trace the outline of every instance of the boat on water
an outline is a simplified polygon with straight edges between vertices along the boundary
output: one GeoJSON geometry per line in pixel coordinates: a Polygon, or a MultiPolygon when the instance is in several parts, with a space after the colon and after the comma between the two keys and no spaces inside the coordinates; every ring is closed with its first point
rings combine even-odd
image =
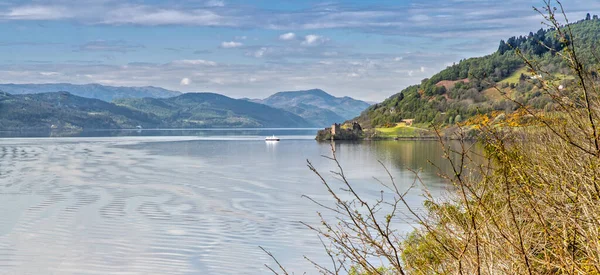
{"type": "Polygon", "coordinates": [[[280,138],[277,137],[273,135],[274,136],[268,137],[266,137],[265,140],[268,141],[280,141],[280,138]]]}

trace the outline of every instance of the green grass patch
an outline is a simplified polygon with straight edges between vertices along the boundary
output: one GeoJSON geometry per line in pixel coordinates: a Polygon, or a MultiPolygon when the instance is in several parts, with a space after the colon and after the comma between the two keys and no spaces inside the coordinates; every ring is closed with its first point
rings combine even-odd
{"type": "Polygon", "coordinates": [[[375,128],[376,131],[378,136],[386,138],[403,137],[416,137],[420,136],[420,133],[426,130],[415,127],[410,126],[406,126],[402,122],[394,127],[386,128],[375,128]]]}
{"type": "Polygon", "coordinates": [[[526,74],[524,75],[529,76],[529,74],[526,67],[524,67],[516,71],[510,76],[503,80],[498,83],[502,83],[513,84],[517,84],[519,83],[521,74],[526,74]]]}
{"type": "MultiPolygon", "coordinates": [[[[521,74],[523,74],[528,77],[532,76],[531,75],[528,71],[527,67],[524,67],[516,71],[510,76],[499,82],[500,83],[513,84],[517,84],[520,82],[520,78],[521,74]]],[[[574,79],[574,77],[568,75],[557,73],[553,75],[553,80],[556,80],[561,81],[567,79],[574,79]]]]}

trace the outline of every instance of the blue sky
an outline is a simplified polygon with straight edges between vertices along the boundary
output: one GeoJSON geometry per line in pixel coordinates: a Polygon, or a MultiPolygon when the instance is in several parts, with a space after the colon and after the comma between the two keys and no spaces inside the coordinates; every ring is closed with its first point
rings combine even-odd
{"type": "MultiPolygon", "coordinates": [[[[541,27],[541,18],[531,7],[544,5],[542,0],[447,0],[297,1],[186,0],[172,1],[142,0],[45,0],[23,1],[0,1],[0,83],[96,83],[119,86],[157,86],[185,92],[216,92],[235,97],[262,98],[279,91],[319,88],[337,96],[348,96],[371,101],[380,101],[464,58],[485,55],[496,50],[499,40],[515,35],[525,34],[541,27]]],[[[587,12],[600,14],[600,2],[593,0],[568,0],[563,3],[572,21],[583,18],[587,12]]]]}

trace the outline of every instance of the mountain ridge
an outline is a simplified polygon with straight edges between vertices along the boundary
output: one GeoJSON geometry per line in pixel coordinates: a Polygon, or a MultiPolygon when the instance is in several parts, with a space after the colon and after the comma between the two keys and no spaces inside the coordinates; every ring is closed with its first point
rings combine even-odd
{"type": "Polygon", "coordinates": [[[278,92],[264,99],[247,99],[247,100],[286,110],[298,115],[320,127],[326,126],[347,120],[357,116],[363,111],[371,105],[369,103],[346,96],[342,97],[336,97],[320,89],[308,89],[310,90],[286,91],[278,92]]]}
{"type": "Polygon", "coordinates": [[[134,128],[141,124],[147,127],[154,127],[160,123],[157,117],[151,114],[144,113],[100,100],[76,96],[66,92],[40,93],[34,94],[12,95],[3,91],[0,95],[0,129],[4,130],[55,129],[71,130],[98,129],[109,129],[134,128]]]}
{"type": "Polygon", "coordinates": [[[8,83],[4,84],[0,84],[0,90],[14,95],[23,94],[32,94],[65,91],[78,96],[99,99],[108,102],[118,98],[133,98],[152,97],[163,98],[175,96],[182,94],[181,92],[169,90],[160,87],[150,86],[131,87],[125,86],[109,86],[95,83],[85,84],[57,83],[31,84],[21,84],[8,83]]]}
{"type": "Polygon", "coordinates": [[[203,128],[226,127],[238,128],[243,127],[280,127],[284,128],[301,127],[313,127],[313,125],[302,118],[289,112],[264,105],[231,98],[216,93],[188,93],[169,98],[138,98],[120,99],[110,103],[97,99],[82,97],[66,92],[58,92],[14,95],[4,92],[0,92],[0,130],[47,130],[54,129],[61,130],[80,131],[92,129],[102,129],[145,128],[203,128]]]}
{"type": "Polygon", "coordinates": [[[311,123],[292,113],[265,105],[244,100],[231,98],[217,93],[185,93],[178,96],[167,98],[140,98],[118,99],[114,101],[115,104],[144,112],[155,114],[167,123],[176,124],[180,127],[293,127],[315,127],[311,123]]]}

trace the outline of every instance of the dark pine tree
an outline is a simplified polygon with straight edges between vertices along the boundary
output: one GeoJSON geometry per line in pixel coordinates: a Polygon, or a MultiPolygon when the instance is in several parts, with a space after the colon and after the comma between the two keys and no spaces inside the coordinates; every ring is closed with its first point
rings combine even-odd
{"type": "Polygon", "coordinates": [[[508,46],[504,40],[501,40],[500,43],[498,50],[498,52],[502,55],[507,51],[508,51],[512,48],[509,45],[508,46]]]}

